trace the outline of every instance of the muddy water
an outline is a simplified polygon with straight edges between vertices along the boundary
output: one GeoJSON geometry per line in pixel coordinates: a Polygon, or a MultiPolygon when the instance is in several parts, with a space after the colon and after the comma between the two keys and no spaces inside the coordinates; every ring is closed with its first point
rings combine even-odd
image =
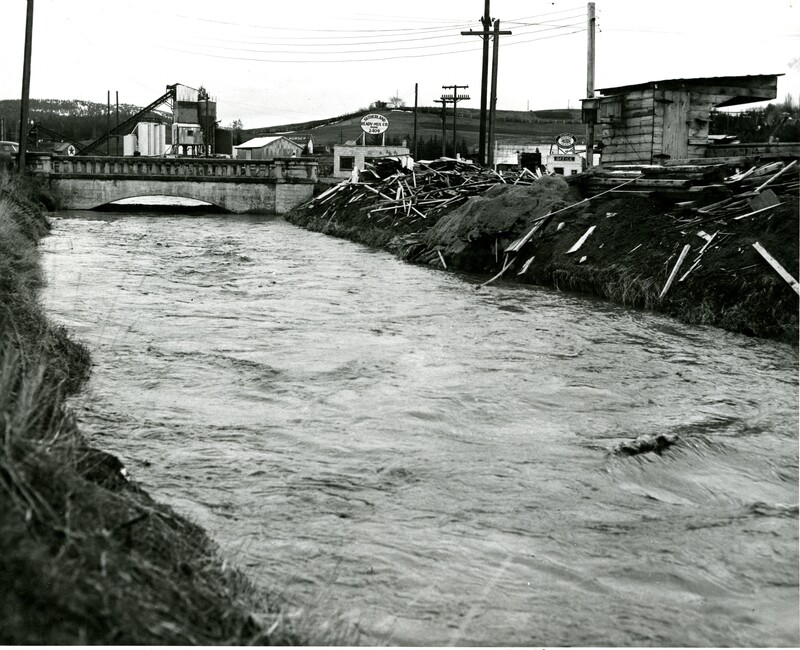
{"type": "Polygon", "coordinates": [[[231,558],[256,580],[282,591],[298,609],[338,615],[361,630],[361,643],[490,645],[798,645],[798,366],[796,349],[534,288],[494,285],[477,291],[472,280],[402,263],[390,256],[269,219],[63,213],[43,248],[50,285],[44,298],[52,314],[90,346],[96,365],[88,391],[76,402],[84,428],[100,446],[121,456],[132,475],[154,495],[205,526],[231,558]],[[678,436],[678,443],[662,455],[618,456],[609,452],[621,441],[659,432],[678,436]]]}

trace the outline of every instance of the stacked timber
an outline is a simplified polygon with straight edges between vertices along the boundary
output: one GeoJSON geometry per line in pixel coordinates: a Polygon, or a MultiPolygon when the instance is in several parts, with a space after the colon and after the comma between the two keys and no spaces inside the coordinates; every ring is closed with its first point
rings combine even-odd
{"type": "MultiPolygon", "coordinates": [[[[735,158],[722,161],[711,159],[704,161],[672,161],[662,164],[644,164],[622,163],[602,165],[589,171],[588,190],[590,196],[605,191],[629,180],[636,180],[618,192],[641,194],[657,193],[666,195],[673,199],[685,198],[690,203],[713,191],[722,198],[733,196],[741,185],[757,187],[760,179],[787,166],[783,160],[760,165],[753,159],[735,158]]],[[[784,184],[791,182],[786,178],[784,184]]]]}

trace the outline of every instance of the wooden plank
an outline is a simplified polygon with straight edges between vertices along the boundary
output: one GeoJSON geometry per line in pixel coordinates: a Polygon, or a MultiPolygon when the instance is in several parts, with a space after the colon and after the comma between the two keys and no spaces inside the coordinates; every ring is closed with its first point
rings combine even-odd
{"type": "Polygon", "coordinates": [[[768,185],[774,181],[784,173],[797,164],[797,160],[794,160],[788,165],[784,167],[776,174],[755,189],[755,192],[760,192],[768,185]]]}
{"type": "Polygon", "coordinates": [[[522,268],[517,274],[517,275],[521,275],[525,273],[527,271],[535,257],[536,256],[531,256],[524,264],[522,268]]]}
{"type": "Polygon", "coordinates": [[[481,288],[493,282],[502,276],[506,270],[510,267],[513,262],[515,261],[516,257],[506,261],[501,270],[494,276],[482,284],[477,286],[476,289],[481,288]]]}
{"type": "Polygon", "coordinates": [[[661,151],[672,159],[686,157],[688,144],[688,126],[686,119],[689,103],[689,94],[685,91],[665,91],[665,98],[671,99],[673,103],[665,107],[662,144],[661,151]]]}
{"type": "Polygon", "coordinates": [[[616,96],[623,98],[625,102],[632,101],[639,101],[647,99],[653,100],[653,92],[654,92],[652,88],[644,88],[628,92],[621,96],[616,96]]]}
{"type": "Polygon", "coordinates": [[[765,212],[774,209],[783,204],[784,203],[776,203],[778,204],[769,205],[763,208],[733,218],[733,220],[739,220],[756,215],[757,214],[765,212]]]}
{"type": "Polygon", "coordinates": [[[596,228],[596,225],[592,225],[581,237],[565,254],[571,254],[577,252],[596,228]]]}
{"type": "Polygon", "coordinates": [[[772,267],[792,288],[800,296],[800,285],[797,280],[790,275],[777,260],[774,259],[759,242],[752,243],[752,245],[772,267]]]}
{"type": "Polygon", "coordinates": [[[671,273],[666,283],[659,296],[659,299],[662,299],[669,289],[674,280],[676,275],[686,256],[691,248],[690,244],[686,244],[681,252],[677,261],[673,268],[671,273]]]}
{"type": "Polygon", "coordinates": [[[646,125],[632,126],[628,128],[624,127],[609,129],[603,129],[603,137],[611,139],[616,138],[621,138],[631,140],[635,138],[645,138],[649,140],[653,135],[653,127],[651,123],[650,125],[646,125]]]}
{"type": "MultiPolygon", "coordinates": [[[[637,187],[658,188],[683,188],[688,186],[692,183],[692,179],[656,178],[651,178],[641,177],[637,179],[637,187]]],[[[601,187],[616,184],[618,181],[612,178],[594,178],[591,182],[601,187]]]]}
{"type": "Polygon", "coordinates": [[[623,121],[625,122],[636,119],[648,119],[652,121],[655,115],[653,107],[644,107],[646,108],[627,109],[623,111],[622,116],[623,121]]]}
{"type": "Polygon", "coordinates": [[[625,128],[628,129],[638,126],[644,126],[642,125],[652,126],[655,117],[651,114],[641,116],[633,116],[622,120],[625,128]]]}

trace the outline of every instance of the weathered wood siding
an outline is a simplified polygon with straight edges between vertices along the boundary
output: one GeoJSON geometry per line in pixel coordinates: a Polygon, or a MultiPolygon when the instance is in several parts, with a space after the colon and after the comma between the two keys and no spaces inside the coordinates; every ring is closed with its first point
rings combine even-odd
{"type": "Polygon", "coordinates": [[[646,89],[624,95],[601,99],[598,116],[603,147],[602,158],[603,162],[622,162],[626,161],[649,162],[652,157],[652,147],[654,123],[654,98],[652,90],[646,89]]]}
{"type": "Polygon", "coordinates": [[[627,162],[660,162],[671,159],[700,158],[705,157],[708,144],[710,113],[713,108],[774,98],[777,93],[777,77],[773,75],[744,77],[721,77],[713,79],[677,80],[654,82],[649,86],[609,88],[613,94],[592,100],[596,105],[597,135],[603,144],[601,160],[608,163],[627,162]]]}

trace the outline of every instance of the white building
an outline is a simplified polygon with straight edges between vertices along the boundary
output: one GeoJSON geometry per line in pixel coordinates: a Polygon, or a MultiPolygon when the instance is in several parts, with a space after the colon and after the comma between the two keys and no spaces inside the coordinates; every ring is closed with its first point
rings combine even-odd
{"type": "Polygon", "coordinates": [[[407,158],[410,162],[410,148],[402,146],[365,145],[348,144],[334,146],[334,162],[333,177],[345,178],[351,175],[354,170],[363,170],[366,164],[387,157],[396,157],[407,158]]]}
{"type": "Polygon", "coordinates": [[[585,146],[561,148],[557,143],[504,141],[495,141],[494,156],[495,168],[499,170],[506,169],[520,169],[524,167],[531,169],[536,166],[540,165],[544,167],[546,172],[561,175],[572,175],[582,172],[587,166],[585,160],[585,146]]]}

